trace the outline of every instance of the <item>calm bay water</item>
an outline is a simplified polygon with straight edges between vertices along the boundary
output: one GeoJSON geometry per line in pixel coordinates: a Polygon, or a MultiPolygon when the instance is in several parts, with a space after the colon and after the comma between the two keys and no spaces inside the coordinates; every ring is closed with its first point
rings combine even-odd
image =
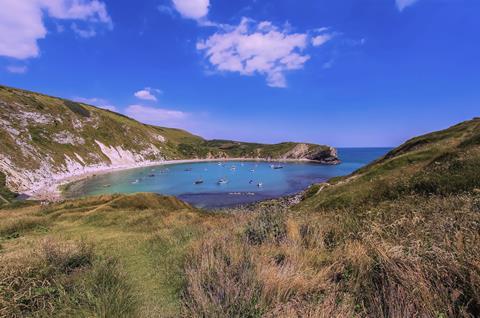
{"type": "Polygon", "coordinates": [[[209,162],[167,165],[134,169],[125,171],[120,171],[97,176],[72,184],[66,194],[69,197],[77,197],[113,193],[152,192],[176,196],[196,206],[210,208],[232,206],[296,193],[315,183],[321,182],[333,177],[346,175],[384,155],[391,148],[340,148],[339,153],[342,163],[334,166],[306,163],[233,162],[229,161],[221,164],[217,162],[209,162]],[[282,165],[283,169],[272,169],[271,164],[282,165]],[[194,184],[197,180],[204,183],[194,184]],[[226,182],[219,184],[219,179],[226,182]]]}

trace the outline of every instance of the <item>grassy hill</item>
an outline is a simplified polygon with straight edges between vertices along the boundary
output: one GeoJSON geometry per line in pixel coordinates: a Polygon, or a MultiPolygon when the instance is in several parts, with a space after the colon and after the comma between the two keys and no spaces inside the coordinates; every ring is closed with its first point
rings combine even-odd
{"type": "Polygon", "coordinates": [[[214,226],[219,227],[228,220],[224,215],[201,213],[187,204],[172,197],[166,197],[153,194],[138,194],[130,196],[119,195],[90,198],[45,206],[35,205],[21,208],[0,210],[0,317],[178,317],[181,309],[181,290],[184,283],[182,268],[184,259],[193,242],[214,226]]]}
{"type": "Polygon", "coordinates": [[[187,277],[185,304],[188,314],[197,317],[213,316],[276,317],[478,317],[480,313],[480,199],[480,119],[474,119],[445,130],[412,139],[377,161],[349,176],[332,180],[326,184],[316,185],[307,191],[302,202],[295,207],[287,209],[273,205],[264,204],[247,217],[237,219],[232,227],[212,232],[190,256],[185,264],[187,277]]]}
{"type": "MultiPolygon", "coordinates": [[[[478,117],[445,130],[412,139],[373,163],[345,177],[336,178],[308,189],[299,204],[292,206],[281,200],[264,202],[250,208],[238,208],[215,213],[198,210],[175,198],[149,194],[103,196],[72,200],[45,206],[35,204],[16,208],[4,206],[0,213],[0,316],[16,317],[41,316],[166,317],[480,317],[480,311],[480,121],[478,117]]],[[[258,145],[221,141],[200,141],[207,146],[232,155],[250,154],[258,145]]],[[[190,145],[197,145],[195,136],[184,136],[181,131],[162,131],[166,138],[187,138],[190,145]]],[[[9,200],[11,193],[3,187],[2,195],[9,200]]],[[[279,146],[268,150],[271,154],[284,149],[279,146]]]]}
{"type": "Polygon", "coordinates": [[[390,152],[382,158],[346,177],[336,178],[311,190],[310,193],[314,193],[321,188],[323,189],[304,204],[310,208],[353,205],[375,203],[386,200],[390,200],[413,194],[427,195],[432,194],[444,195],[476,192],[480,187],[480,117],[461,123],[445,130],[414,138],[390,152]]]}
{"type": "Polygon", "coordinates": [[[7,176],[7,186],[12,190],[20,192],[31,192],[33,188],[43,187],[45,183],[74,174],[81,174],[91,170],[109,166],[130,167],[148,162],[179,159],[243,157],[281,159],[310,159],[325,163],[338,163],[335,150],[330,147],[310,144],[292,143],[284,143],[276,145],[268,145],[230,141],[208,141],[183,130],[146,125],[120,114],[85,104],[18,89],[0,86],[0,171],[7,176]]]}

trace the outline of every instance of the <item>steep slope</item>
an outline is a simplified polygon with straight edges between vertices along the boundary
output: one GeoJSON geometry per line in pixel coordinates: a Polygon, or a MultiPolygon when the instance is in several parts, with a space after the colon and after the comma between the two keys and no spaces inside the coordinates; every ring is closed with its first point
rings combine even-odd
{"type": "Polygon", "coordinates": [[[214,316],[237,316],[241,314],[258,317],[480,317],[480,186],[480,119],[473,119],[445,130],[412,139],[377,161],[347,177],[337,178],[328,183],[311,187],[300,204],[290,209],[262,202],[257,210],[242,217],[238,215],[231,227],[213,231],[188,258],[186,266],[185,308],[189,316],[203,317],[214,316]]]}
{"type": "Polygon", "coordinates": [[[275,145],[267,145],[226,141],[208,141],[182,130],[145,125],[123,115],[84,104],[8,87],[0,86],[0,171],[6,175],[6,184],[9,189],[18,192],[31,193],[40,188],[73,175],[80,175],[108,168],[126,168],[177,159],[246,157],[270,159],[309,159],[328,164],[338,163],[336,151],[331,147],[308,144],[286,143],[275,145]]]}
{"type": "Polygon", "coordinates": [[[480,189],[480,117],[472,120],[463,122],[447,129],[411,139],[375,162],[355,172],[350,176],[335,178],[324,184],[314,186],[309,192],[312,197],[303,204],[311,208],[316,207],[342,206],[354,204],[365,204],[393,199],[411,194],[438,194],[443,195],[465,193],[471,193],[480,189]]]}

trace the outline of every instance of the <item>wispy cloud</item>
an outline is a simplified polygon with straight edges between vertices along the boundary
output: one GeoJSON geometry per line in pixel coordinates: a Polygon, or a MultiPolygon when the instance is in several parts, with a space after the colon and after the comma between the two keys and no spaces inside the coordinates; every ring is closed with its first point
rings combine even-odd
{"type": "Polygon", "coordinates": [[[43,20],[47,17],[59,20],[72,20],[81,21],[91,27],[99,25],[103,25],[110,29],[114,26],[103,1],[95,0],[2,0],[0,14],[0,56],[5,56],[18,59],[25,59],[39,57],[40,51],[37,41],[47,36],[47,30],[43,20]]]}
{"type": "Polygon", "coordinates": [[[406,8],[416,3],[419,0],[396,0],[396,4],[399,11],[403,11],[406,8]]]}
{"type": "Polygon", "coordinates": [[[161,126],[182,126],[188,118],[190,114],[180,111],[161,108],[151,107],[140,105],[131,105],[126,108],[124,113],[128,116],[137,120],[144,123],[149,124],[161,126]]]}
{"type": "Polygon", "coordinates": [[[28,71],[28,67],[26,66],[15,66],[11,65],[13,66],[7,66],[6,69],[9,72],[15,74],[24,74],[28,71]]]}
{"type": "Polygon", "coordinates": [[[197,43],[197,49],[204,54],[213,68],[218,71],[233,72],[249,76],[256,74],[265,75],[268,86],[282,88],[287,86],[285,72],[302,69],[310,57],[304,50],[311,44],[319,47],[329,41],[333,35],[329,33],[325,33],[312,38],[308,33],[291,33],[289,24],[282,28],[275,26],[272,22],[264,21],[259,23],[244,17],[237,27],[221,29],[207,39],[197,43]]]}
{"type": "Polygon", "coordinates": [[[74,32],[74,33],[83,38],[89,38],[93,37],[97,35],[97,33],[93,27],[89,27],[85,29],[79,27],[76,23],[72,23],[71,27],[74,32]]]}
{"type": "Polygon", "coordinates": [[[138,98],[139,99],[151,101],[157,101],[157,99],[156,95],[160,94],[163,92],[161,90],[149,87],[147,87],[143,89],[134,93],[134,96],[138,98]]]}

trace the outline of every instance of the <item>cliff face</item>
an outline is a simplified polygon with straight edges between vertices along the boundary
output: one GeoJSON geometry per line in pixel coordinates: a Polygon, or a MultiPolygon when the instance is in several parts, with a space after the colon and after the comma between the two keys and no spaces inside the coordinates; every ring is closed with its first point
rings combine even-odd
{"type": "Polygon", "coordinates": [[[282,157],[288,159],[306,159],[315,161],[320,162],[324,164],[336,164],[340,163],[338,156],[337,150],[335,148],[327,146],[321,146],[309,144],[300,143],[295,146],[282,157]]]}
{"type": "Polygon", "coordinates": [[[79,175],[109,168],[126,168],[140,166],[174,159],[237,158],[289,159],[307,159],[316,160],[322,163],[337,163],[336,153],[332,147],[307,144],[287,143],[272,145],[226,141],[208,141],[182,130],[146,125],[119,114],[84,104],[17,89],[0,86],[0,172],[6,175],[6,184],[8,188],[15,191],[29,194],[40,188],[71,176],[79,175]]]}

